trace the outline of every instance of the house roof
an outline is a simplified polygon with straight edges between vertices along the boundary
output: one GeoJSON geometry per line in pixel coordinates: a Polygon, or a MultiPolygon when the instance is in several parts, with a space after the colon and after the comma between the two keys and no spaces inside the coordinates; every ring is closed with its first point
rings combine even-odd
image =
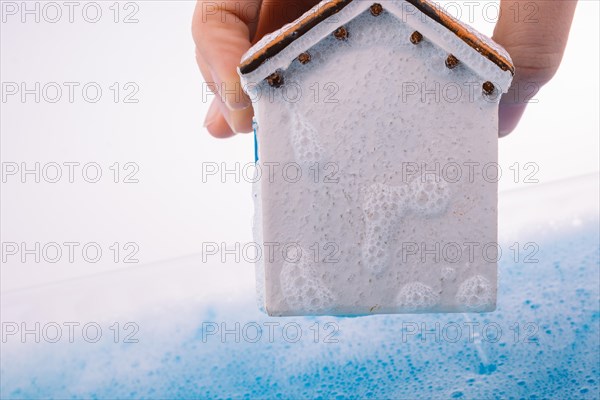
{"type": "MultiPolygon", "coordinates": [[[[323,21],[337,13],[353,2],[361,2],[365,0],[325,0],[298,19],[275,32],[262,38],[244,57],[239,67],[241,74],[248,74],[256,70],[265,62],[279,53],[323,21]]],[[[503,71],[508,71],[514,76],[514,66],[508,55],[492,40],[480,34],[448,14],[442,8],[427,0],[404,0],[429,17],[453,33],[481,55],[493,63],[503,71]]],[[[384,10],[386,1],[382,1],[384,10]]]]}

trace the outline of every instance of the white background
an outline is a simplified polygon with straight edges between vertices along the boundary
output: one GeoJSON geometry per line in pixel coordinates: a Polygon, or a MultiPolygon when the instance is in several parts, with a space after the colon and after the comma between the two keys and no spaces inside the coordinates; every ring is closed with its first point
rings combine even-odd
{"type": "MultiPolygon", "coordinates": [[[[62,99],[53,105],[42,99],[38,105],[30,95],[24,104],[17,95],[1,102],[1,159],[3,163],[33,163],[96,162],[104,172],[100,182],[93,184],[83,181],[80,168],[76,169],[75,182],[70,184],[64,175],[59,183],[35,182],[27,175],[27,183],[20,183],[20,175],[7,177],[1,191],[1,242],[27,243],[98,242],[104,253],[99,263],[85,262],[77,249],[75,263],[69,263],[66,253],[58,263],[35,263],[31,255],[24,264],[17,256],[8,256],[1,268],[1,291],[5,293],[25,288],[115,269],[129,268],[201,252],[203,242],[251,242],[252,205],[249,182],[235,183],[230,175],[225,185],[217,179],[202,183],[202,163],[212,162],[243,165],[253,161],[253,141],[249,134],[222,141],[211,138],[201,126],[209,103],[203,98],[202,81],[195,63],[190,27],[194,1],[137,1],[136,23],[122,23],[123,17],[136,9],[119,3],[119,23],[114,23],[113,1],[100,3],[103,14],[98,23],[87,23],[82,16],[83,1],[75,11],[73,24],[68,21],[68,8],[62,7],[63,16],[58,23],[36,22],[31,14],[23,24],[20,15],[2,15],[1,38],[1,82],[25,82],[31,89],[36,82],[80,82],[73,104],[69,102],[65,86],[62,99]],[[137,265],[113,261],[110,246],[114,243],[135,242],[139,248],[137,265]],[[114,183],[111,164],[133,162],[139,166],[138,183],[114,183]],[[115,103],[110,86],[117,82],[122,86],[131,81],[139,87],[136,104],[115,103]],[[90,104],[82,98],[81,87],[88,82],[97,82],[104,92],[99,102],[90,104]]],[[[563,64],[552,82],[537,95],[515,133],[500,141],[500,159],[504,172],[515,163],[535,162],[539,167],[536,178],[545,183],[598,170],[599,55],[598,1],[580,1],[563,64]]],[[[502,191],[533,186],[507,176],[499,182],[502,191]]],[[[494,25],[476,13],[475,27],[490,36],[494,25]]],[[[469,22],[465,6],[460,19],[469,22]]],[[[524,208],[537,206],[523,203],[524,208]]],[[[27,2],[31,9],[36,2],[27,2]]]]}

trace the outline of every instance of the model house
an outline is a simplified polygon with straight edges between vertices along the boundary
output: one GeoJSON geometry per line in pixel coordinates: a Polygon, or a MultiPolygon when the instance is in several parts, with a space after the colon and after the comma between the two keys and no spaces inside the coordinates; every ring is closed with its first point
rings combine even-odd
{"type": "Polygon", "coordinates": [[[259,41],[243,58],[239,70],[245,89],[254,102],[258,166],[262,173],[255,186],[255,241],[265,246],[257,267],[257,285],[261,304],[269,315],[364,315],[382,313],[443,312],[472,312],[493,311],[496,301],[498,248],[497,243],[497,183],[500,173],[497,162],[498,102],[509,87],[515,70],[507,53],[497,44],[443,12],[439,6],[424,0],[365,1],[325,0],[297,20],[259,41]]]}

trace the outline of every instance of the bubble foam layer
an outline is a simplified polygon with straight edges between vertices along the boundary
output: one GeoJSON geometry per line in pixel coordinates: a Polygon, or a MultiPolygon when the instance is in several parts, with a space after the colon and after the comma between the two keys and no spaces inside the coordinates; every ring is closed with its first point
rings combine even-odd
{"type": "Polygon", "coordinates": [[[303,165],[311,165],[324,159],[326,159],[326,154],[321,144],[318,139],[318,133],[307,118],[302,117],[297,109],[292,106],[290,110],[291,129],[290,131],[291,141],[295,154],[295,160],[296,160],[303,165]]]}
{"type": "Polygon", "coordinates": [[[364,196],[363,211],[365,219],[365,243],[363,247],[363,261],[366,268],[378,274],[393,267],[391,263],[392,258],[389,245],[396,239],[393,235],[394,228],[401,224],[403,217],[408,213],[413,212],[426,216],[435,216],[441,214],[447,209],[450,199],[450,191],[447,184],[441,180],[437,180],[433,177],[424,177],[424,179],[413,179],[410,183],[399,186],[394,186],[382,184],[374,184],[367,188],[364,196]]]}
{"type": "Polygon", "coordinates": [[[311,262],[309,253],[303,250],[299,260],[288,261],[284,263],[280,276],[281,287],[284,299],[290,309],[299,310],[305,310],[310,313],[322,313],[328,311],[335,302],[335,298],[333,294],[326,286],[318,274],[318,271],[311,262]]]}
{"type": "Polygon", "coordinates": [[[363,211],[365,219],[365,243],[363,246],[363,258],[366,268],[376,273],[380,273],[389,267],[390,261],[389,243],[391,243],[392,237],[391,238],[392,229],[400,222],[406,211],[407,205],[411,194],[408,186],[394,187],[389,185],[379,184],[375,184],[366,189],[363,211]]]}
{"type": "MultiPolygon", "coordinates": [[[[270,318],[254,308],[252,288],[248,287],[241,293],[231,293],[229,280],[223,282],[223,294],[201,302],[188,300],[142,308],[137,312],[114,315],[106,321],[95,319],[90,315],[72,319],[73,301],[100,305],[96,298],[85,300],[93,288],[99,285],[113,296],[115,281],[122,281],[126,292],[138,287],[143,279],[175,284],[181,277],[171,264],[157,269],[138,268],[136,273],[123,273],[103,279],[97,275],[86,284],[80,281],[53,286],[48,293],[38,289],[24,294],[27,298],[52,299],[66,292],[67,305],[54,321],[99,322],[104,329],[104,339],[96,343],[85,343],[78,332],[73,343],[68,343],[68,333],[59,343],[35,342],[32,334],[24,344],[17,335],[2,344],[0,395],[2,399],[42,399],[53,398],[86,399],[338,398],[349,399],[482,399],[505,398],[597,399],[600,388],[600,327],[598,271],[600,267],[598,220],[594,219],[569,234],[542,240],[539,231],[528,238],[537,238],[540,246],[536,264],[503,260],[500,264],[501,284],[497,312],[465,315],[455,314],[383,315],[358,318],[309,317],[270,318]],[[107,329],[115,320],[136,322],[140,330],[131,338],[139,339],[137,343],[123,343],[123,334],[115,344],[113,330],[107,329]],[[263,332],[257,337],[257,325],[263,332]]],[[[8,296],[2,298],[3,316],[7,321],[28,318],[39,320],[40,316],[31,315],[24,303],[8,296]]],[[[208,267],[200,282],[207,286],[229,266],[208,267]]],[[[188,270],[198,272],[201,258],[189,260],[188,270]]],[[[415,303],[424,302],[409,289],[406,298],[415,303]]],[[[482,281],[476,280],[467,287],[478,288],[482,281]]]]}

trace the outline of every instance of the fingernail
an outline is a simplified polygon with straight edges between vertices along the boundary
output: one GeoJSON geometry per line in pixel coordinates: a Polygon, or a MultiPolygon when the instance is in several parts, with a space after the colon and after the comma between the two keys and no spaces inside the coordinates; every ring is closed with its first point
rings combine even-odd
{"type": "Polygon", "coordinates": [[[240,110],[232,110],[229,114],[229,122],[233,130],[238,133],[247,133],[252,131],[252,124],[253,108],[247,108],[240,110]]]}
{"type": "Polygon", "coordinates": [[[212,124],[217,121],[219,114],[219,108],[218,103],[220,100],[215,99],[211,104],[208,111],[203,125],[205,128],[210,126],[212,124]]]}
{"type": "Polygon", "coordinates": [[[224,95],[225,104],[230,110],[235,111],[245,110],[251,107],[252,103],[248,96],[244,93],[239,82],[232,82],[230,83],[225,83],[224,85],[220,85],[220,87],[227,88],[227,90],[224,95]],[[228,89],[230,88],[236,88],[234,89],[228,89]]]}
{"type": "Polygon", "coordinates": [[[243,88],[239,80],[235,78],[231,79],[221,79],[219,75],[215,70],[211,69],[211,73],[218,90],[218,94],[229,110],[243,110],[249,108],[252,104],[250,98],[244,93],[243,88]]]}
{"type": "Polygon", "coordinates": [[[228,97],[225,101],[228,108],[232,110],[243,110],[248,109],[251,105],[252,104],[249,98],[248,99],[246,95],[240,95],[240,97],[239,101],[231,101],[228,97]]]}
{"type": "Polygon", "coordinates": [[[251,107],[240,110],[231,110],[222,102],[220,98],[215,98],[207,115],[206,128],[213,122],[211,119],[214,111],[214,119],[218,120],[221,113],[234,133],[247,133],[252,131],[252,122],[253,110],[251,107]]]}

